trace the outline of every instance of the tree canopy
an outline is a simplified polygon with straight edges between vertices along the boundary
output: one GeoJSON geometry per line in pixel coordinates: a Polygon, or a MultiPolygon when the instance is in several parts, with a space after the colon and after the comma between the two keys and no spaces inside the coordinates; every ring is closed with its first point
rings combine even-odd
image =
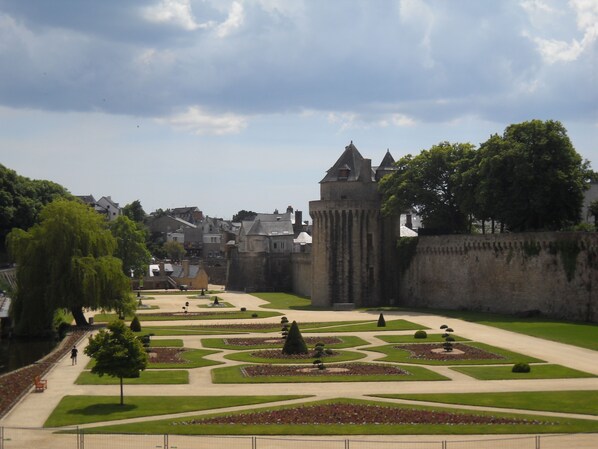
{"type": "Polygon", "coordinates": [[[14,228],[29,229],[37,220],[40,212],[45,205],[59,197],[70,197],[68,191],[58,184],[45,180],[33,180],[19,175],[14,171],[0,164],[0,252],[4,252],[6,235],[14,228]]]}
{"type": "Polygon", "coordinates": [[[184,246],[180,243],[176,241],[169,241],[164,243],[163,248],[166,253],[170,259],[177,261],[182,260],[186,252],[184,246]]]}
{"type": "Polygon", "coordinates": [[[138,223],[142,223],[146,220],[147,215],[142,206],[139,200],[136,200],[131,203],[126,205],[122,208],[122,215],[126,216],[131,220],[138,223]]]}
{"type": "Polygon", "coordinates": [[[151,260],[151,255],[146,246],[146,233],[141,223],[137,223],[126,216],[122,215],[108,225],[110,230],[117,243],[116,250],[114,256],[121,259],[123,272],[127,277],[131,276],[138,277],[143,276],[147,271],[148,266],[151,260]]]}
{"type": "Polygon", "coordinates": [[[96,335],[89,338],[89,343],[84,352],[95,360],[95,364],[91,367],[91,372],[100,376],[106,375],[120,379],[120,404],[124,406],[123,378],[132,378],[139,377],[139,372],[145,370],[148,362],[148,357],[142,343],[124,323],[122,320],[117,320],[110,323],[107,330],[102,329],[96,335]]]}
{"type": "Polygon", "coordinates": [[[396,163],[397,171],[381,180],[380,189],[384,197],[383,208],[385,213],[400,213],[412,209],[421,216],[425,228],[433,228],[445,233],[458,233],[471,232],[471,223],[480,223],[484,233],[486,221],[492,222],[492,233],[498,223],[499,229],[514,232],[538,230],[558,230],[579,223],[584,192],[592,175],[589,165],[575,150],[562,124],[557,121],[533,120],[508,126],[502,136],[493,135],[476,150],[469,144],[450,144],[446,142],[434,146],[416,156],[407,155],[396,163]]]}
{"type": "Polygon", "coordinates": [[[130,293],[129,281],[123,273],[121,260],[113,256],[117,244],[107,227],[105,219],[81,202],[58,199],[47,205],[40,214],[40,222],[27,230],[15,229],[8,236],[9,251],[17,264],[17,278],[18,288],[11,309],[16,334],[31,335],[45,334],[51,331],[54,312],[64,307],[72,312],[78,325],[87,324],[81,308],[110,309],[123,313],[134,307],[134,301],[130,293]]]}
{"type": "Polygon", "coordinates": [[[238,214],[233,215],[232,220],[233,222],[252,221],[257,216],[256,212],[244,210],[241,210],[236,213],[238,214]]]}

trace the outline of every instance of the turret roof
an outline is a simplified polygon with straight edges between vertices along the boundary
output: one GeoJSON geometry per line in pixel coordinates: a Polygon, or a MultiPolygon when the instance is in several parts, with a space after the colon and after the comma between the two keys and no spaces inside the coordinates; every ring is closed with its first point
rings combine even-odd
{"type": "Polygon", "coordinates": [[[362,165],[363,157],[351,141],[349,145],[345,147],[345,151],[343,153],[333,166],[328,170],[326,175],[320,182],[324,182],[337,181],[339,177],[339,169],[348,170],[348,174],[347,181],[355,181],[359,179],[359,177],[362,165]]]}

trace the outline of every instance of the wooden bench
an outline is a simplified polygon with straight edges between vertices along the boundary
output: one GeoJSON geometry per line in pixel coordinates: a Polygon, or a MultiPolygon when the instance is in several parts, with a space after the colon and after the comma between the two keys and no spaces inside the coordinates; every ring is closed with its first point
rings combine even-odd
{"type": "Polygon", "coordinates": [[[41,379],[41,377],[39,376],[35,376],[34,379],[35,392],[43,392],[46,388],[47,390],[47,380],[45,379],[41,379]]]}

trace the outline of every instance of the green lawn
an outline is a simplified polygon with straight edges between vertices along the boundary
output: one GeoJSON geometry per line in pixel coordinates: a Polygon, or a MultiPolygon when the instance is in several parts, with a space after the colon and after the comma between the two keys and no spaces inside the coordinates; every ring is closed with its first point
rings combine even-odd
{"type": "MultiPolygon", "coordinates": [[[[399,381],[440,381],[449,380],[448,378],[425,368],[417,366],[402,366],[401,368],[409,373],[409,375],[344,375],[341,373],[334,375],[325,375],[319,376],[315,375],[293,376],[273,376],[275,375],[250,377],[244,375],[242,371],[243,368],[251,365],[242,365],[238,366],[216,368],[212,370],[212,381],[217,384],[238,383],[315,383],[338,382],[376,382],[399,381]]],[[[332,368],[333,364],[328,367],[332,368]]]]}
{"type": "MultiPolygon", "coordinates": [[[[165,371],[147,370],[140,372],[140,378],[127,378],[123,379],[123,384],[128,385],[168,384],[189,384],[189,374],[187,370],[171,370],[165,371]]],[[[112,377],[105,375],[101,377],[88,371],[83,371],[74,382],[79,385],[118,385],[120,381],[118,378],[112,377]]]]}
{"type": "Polygon", "coordinates": [[[268,302],[269,304],[260,306],[260,308],[273,309],[307,310],[316,310],[311,305],[311,299],[297,295],[288,293],[276,292],[266,292],[264,293],[252,293],[252,295],[268,302]]]}
{"type": "Polygon", "coordinates": [[[406,320],[400,319],[391,320],[386,318],[386,327],[377,327],[377,318],[370,321],[344,322],[316,323],[298,323],[302,332],[320,332],[324,331],[329,332],[375,332],[394,331],[411,330],[428,329],[428,328],[406,320]]]}
{"type": "Polygon", "coordinates": [[[506,315],[461,311],[430,309],[415,309],[416,311],[461,319],[528,335],[550,340],[582,347],[594,350],[598,350],[598,324],[589,323],[569,322],[545,318],[522,318],[506,315]]]}
{"type": "MultiPolygon", "coordinates": [[[[217,349],[241,350],[275,348],[283,348],[284,340],[278,336],[272,337],[273,342],[250,346],[227,343],[226,338],[206,338],[201,340],[203,347],[217,349]]],[[[354,347],[358,346],[367,345],[366,341],[356,336],[337,336],[342,342],[326,345],[326,348],[335,348],[337,349],[354,347]]]]}
{"type": "MultiPolygon", "coordinates": [[[[183,313],[175,315],[170,313],[163,315],[149,313],[139,314],[137,316],[140,321],[169,321],[192,320],[205,320],[228,319],[247,319],[266,318],[274,316],[280,316],[281,313],[266,311],[241,311],[211,310],[204,312],[198,312],[198,314],[185,314],[183,313]]],[[[94,321],[100,323],[113,321],[117,319],[117,315],[113,313],[99,313],[94,316],[94,321]]],[[[131,320],[134,316],[127,316],[126,319],[131,320]]]]}
{"type": "Polygon", "coordinates": [[[222,408],[289,400],[308,396],[205,396],[124,396],[125,405],[120,406],[120,396],[64,396],[45,423],[44,427],[52,427],[67,426],[140,417],[208,410],[222,408]]]}
{"type": "Polygon", "coordinates": [[[410,352],[399,348],[400,345],[388,345],[372,348],[368,348],[368,351],[373,351],[380,352],[387,355],[377,360],[382,361],[400,363],[412,363],[430,365],[458,365],[501,364],[523,362],[527,363],[542,362],[542,360],[481,343],[470,342],[472,343],[465,343],[470,346],[476,347],[503,357],[499,359],[488,359],[444,360],[420,359],[412,357],[410,352]]]}
{"type": "Polygon", "coordinates": [[[151,339],[150,342],[150,347],[183,347],[184,345],[183,340],[181,339],[151,339]]]}
{"type": "Polygon", "coordinates": [[[189,417],[118,425],[112,425],[86,429],[86,433],[102,432],[107,433],[180,434],[227,435],[387,435],[410,434],[442,435],[451,434],[516,434],[598,432],[598,421],[583,420],[515,414],[447,409],[446,408],[409,406],[371,401],[340,399],[333,399],[325,401],[315,401],[308,404],[258,408],[254,410],[189,417]],[[421,415],[435,411],[449,412],[454,416],[463,416],[470,415],[513,418],[526,421],[525,423],[476,425],[476,424],[391,424],[280,424],[251,425],[235,424],[201,424],[201,420],[216,416],[249,414],[299,408],[329,404],[336,408],[346,403],[350,403],[359,406],[375,406],[387,408],[398,408],[402,410],[415,410],[421,415]],[[187,424],[193,420],[192,426],[187,424]]]}
{"type": "Polygon", "coordinates": [[[231,329],[227,328],[225,329],[213,326],[192,325],[176,326],[171,326],[166,325],[162,326],[143,326],[142,331],[134,334],[139,336],[149,334],[157,336],[173,336],[196,335],[211,335],[227,333],[229,334],[234,333],[238,333],[240,334],[250,332],[247,330],[240,330],[239,328],[231,329]]]}
{"type": "MultiPolygon", "coordinates": [[[[418,339],[411,335],[384,335],[376,336],[376,338],[380,339],[388,343],[432,343],[445,342],[444,338],[442,338],[442,334],[438,333],[432,334],[428,333],[427,338],[423,339],[418,339]]],[[[450,335],[457,341],[469,341],[469,340],[459,336],[452,334],[450,335]]]]}
{"type": "MultiPolygon", "coordinates": [[[[251,363],[285,364],[312,364],[316,357],[311,357],[304,359],[290,359],[270,358],[254,356],[252,351],[241,351],[225,355],[225,359],[251,363]]],[[[328,363],[352,361],[366,357],[366,354],[353,351],[339,350],[335,350],[336,355],[327,355],[320,358],[324,363],[328,363]]]]}
{"type": "Polygon", "coordinates": [[[181,354],[182,359],[186,361],[182,363],[155,363],[149,362],[147,367],[150,369],[166,369],[189,368],[197,368],[222,364],[220,362],[209,360],[204,358],[205,356],[219,352],[220,351],[215,351],[199,349],[188,349],[181,354]]]}
{"type": "Polygon", "coordinates": [[[524,392],[476,393],[419,394],[373,395],[378,397],[442,403],[517,409],[539,411],[570,413],[594,415],[598,415],[598,391],[558,391],[524,392]]]}
{"type": "Polygon", "coordinates": [[[512,366],[491,366],[469,367],[452,367],[451,369],[462,373],[480,380],[501,380],[544,379],[573,378],[597,377],[595,375],[576,370],[556,364],[543,364],[541,365],[530,365],[531,369],[530,373],[515,373],[511,372],[512,366]]]}

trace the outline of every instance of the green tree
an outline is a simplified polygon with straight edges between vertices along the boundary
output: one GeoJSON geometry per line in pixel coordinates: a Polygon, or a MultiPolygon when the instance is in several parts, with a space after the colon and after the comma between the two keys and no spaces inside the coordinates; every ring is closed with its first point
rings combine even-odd
{"type": "Polygon", "coordinates": [[[127,277],[132,276],[137,278],[144,275],[147,271],[148,266],[151,260],[151,255],[146,246],[146,234],[141,224],[137,223],[126,216],[121,215],[114,221],[109,224],[110,230],[117,243],[117,247],[114,256],[121,259],[123,272],[127,277]]]}
{"type": "Polygon", "coordinates": [[[32,180],[22,176],[0,164],[0,252],[5,253],[5,238],[13,228],[28,229],[35,224],[41,211],[45,205],[57,198],[62,197],[72,198],[66,189],[59,185],[50,181],[42,180],[32,180]]]}
{"type": "Polygon", "coordinates": [[[243,221],[252,221],[257,216],[256,212],[244,210],[240,210],[239,212],[232,217],[232,221],[237,223],[243,221]]]}
{"type": "Polygon", "coordinates": [[[584,191],[587,187],[587,180],[591,172],[588,165],[575,150],[562,124],[557,121],[533,120],[508,126],[502,136],[493,136],[486,142],[481,145],[481,178],[484,180],[480,188],[479,199],[485,209],[493,209],[495,217],[511,231],[517,232],[537,230],[557,230],[579,223],[584,191]]]}
{"type": "Polygon", "coordinates": [[[111,309],[123,314],[134,309],[134,300],[131,295],[129,281],[122,271],[122,262],[112,255],[116,247],[116,243],[102,217],[84,204],[77,201],[59,199],[47,205],[40,214],[40,222],[26,231],[17,228],[8,235],[9,250],[17,264],[17,290],[11,310],[17,335],[39,335],[51,332],[54,312],[58,309],[65,308],[71,311],[78,325],[88,324],[82,312],[83,307],[94,309],[111,309]]]}
{"type": "Polygon", "coordinates": [[[449,233],[461,233],[469,231],[470,223],[468,212],[463,206],[468,204],[467,197],[469,190],[464,183],[463,175],[472,163],[475,153],[471,144],[442,142],[416,156],[408,155],[396,162],[397,171],[381,180],[379,186],[384,198],[383,211],[388,214],[399,214],[411,209],[421,216],[424,227],[440,230],[449,233]]]}
{"type": "Polygon", "coordinates": [[[122,209],[122,214],[126,216],[133,221],[139,223],[143,223],[147,215],[143,209],[139,200],[136,200],[131,203],[126,205],[122,209]]]}
{"type": "Polygon", "coordinates": [[[589,209],[590,213],[594,218],[594,224],[597,231],[598,231],[598,200],[596,200],[591,203],[590,202],[589,209]]]}
{"type": "Polygon", "coordinates": [[[89,338],[89,343],[83,352],[95,360],[95,364],[91,368],[92,373],[97,374],[101,377],[105,374],[109,376],[119,378],[120,382],[120,405],[124,405],[123,378],[132,378],[139,377],[139,373],[146,368],[148,361],[148,357],[142,343],[124,323],[120,320],[112,321],[108,326],[108,331],[102,329],[96,335],[89,338]]]}
{"type": "Polygon", "coordinates": [[[182,244],[178,242],[174,241],[171,241],[164,243],[163,248],[166,253],[170,259],[175,260],[181,260],[184,256],[186,252],[182,244]]]}
{"type": "Polygon", "coordinates": [[[297,324],[296,321],[293,321],[290,328],[283,347],[282,352],[284,354],[304,354],[308,353],[308,349],[297,324]]]}

